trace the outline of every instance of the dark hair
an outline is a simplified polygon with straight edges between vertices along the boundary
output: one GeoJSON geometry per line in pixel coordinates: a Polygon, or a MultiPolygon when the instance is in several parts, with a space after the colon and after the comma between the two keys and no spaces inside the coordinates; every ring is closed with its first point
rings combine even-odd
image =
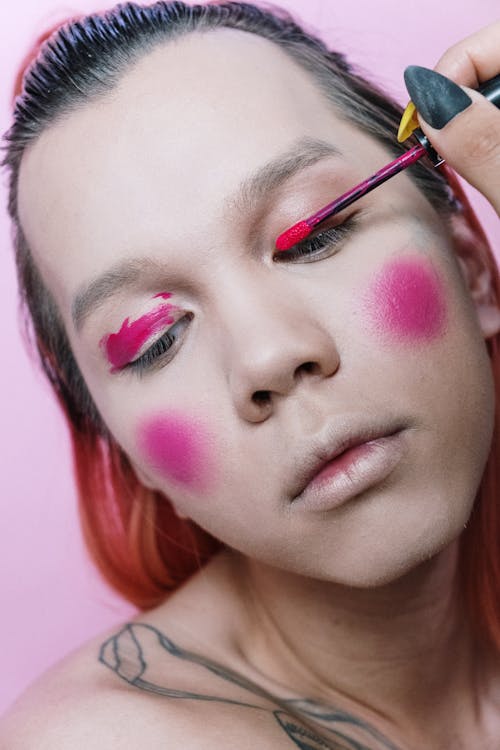
{"type": "MultiPolygon", "coordinates": [[[[180,2],[158,2],[146,7],[127,2],[101,14],[95,14],[66,22],[36,46],[15,103],[12,126],[4,137],[5,156],[2,163],[9,171],[9,212],[12,220],[21,303],[26,315],[26,330],[38,352],[40,361],[67,418],[73,446],[81,516],[86,542],[103,575],[116,589],[141,608],[147,608],[161,601],[221,547],[221,543],[188,520],[178,519],[167,497],[144,487],[135,475],[128,458],[106,429],[73,357],[64,326],[56,306],[33,261],[18,215],[18,184],[20,165],[25,150],[43,131],[79,107],[85,107],[111,91],[136,61],[158,46],[193,32],[204,33],[221,28],[231,28],[258,35],[279,46],[293,61],[307,71],[339,115],[383,145],[393,156],[405,150],[395,139],[402,109],[364,78],[337,52],[331,51],[319,38],[301,29],[285,11],[259,8],[249,3],[227,2],[189,6],[180,2]]],[[[420,190],[444,218],[458,210],[446,179],[436,170],[420,162],[408,170],[420,190]]]]}

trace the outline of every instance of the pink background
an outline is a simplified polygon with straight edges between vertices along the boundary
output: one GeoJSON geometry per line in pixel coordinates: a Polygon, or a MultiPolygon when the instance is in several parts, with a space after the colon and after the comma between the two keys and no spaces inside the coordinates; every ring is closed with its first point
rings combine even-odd
{"type": "MultiPolygon", "coordinates": [[[[94,635],[129,616],[134,609],[114,595],[100,579],[83,551],[75,510],[75,499],[65,427],[42,376],[33,367],[22,344],[17,317],[16,287],[5,206],[5,174],[0,183],[2,205],[0,209],[0,294],[3,365],[0,369],[1,458],[2,484],[0,503],[1,542],[0,547],[0,641],[1,647],[0,714],[32,680],[50,665],[94,635]]],[[[446,47],[499,17],[498,0],[479,0],[458,10],[456,2],[382,0],[357,2],[330,2],[326,0],[281,0],[283,4],[365,68],[371,76],[402,101],[406,102],[402,73],[407,64],[421,64],[432,67],[446,47]]],[[[0,5],[0,131],[6,131],[9,121],[9,93],[17,64],[36,35],[65,16],[98,9],[103,4],[82,0],[69,5],[50,0],[2,1],[0,5]]],[[[498,220],[485,200],[470,190],[491,238],[498,235],[498,220]]]]}

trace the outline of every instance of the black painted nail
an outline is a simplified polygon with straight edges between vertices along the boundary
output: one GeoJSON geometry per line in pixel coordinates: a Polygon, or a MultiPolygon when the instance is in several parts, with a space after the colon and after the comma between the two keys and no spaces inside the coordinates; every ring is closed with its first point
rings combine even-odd
{"type": "Polygon", "coordinates": [[[462,88],[446,77],[435,71],[419,66],[412,65],[407,67],[404,73],[405,83],[411,99],[414,103],[419,113],[430,126],[436,129],[441,129],[453,118],[472,104],[472,100],[462,88]]]}

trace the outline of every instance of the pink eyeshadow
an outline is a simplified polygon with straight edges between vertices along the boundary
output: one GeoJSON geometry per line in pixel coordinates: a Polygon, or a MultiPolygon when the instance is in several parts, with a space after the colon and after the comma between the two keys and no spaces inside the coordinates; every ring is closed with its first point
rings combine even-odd
{"type": "Polygon", "coordinates": [[[197,490],[206,489],[211,476],[210,464],[208,452],[208,440],[205,429],[194,421],[175,413],[170,412],[166,414],[161,414],[147,419],[138,426],[137,437],[139,450],[150,465],[159,472],[167,479],[197,490]]]}
{"type": "MultiPolygon", "coordinates": [[[[149,337],[174,321],[171,312],[178,308],[170,304],[165,304],[142,316],[138,320],[131,322],[127,317],[118,332],[106,335],[100,340],[99,344],[104,350],[114,372],[132,361],[149,337]]],[[[171,294],[163,293],[154,297],[170,298],[171,294]]]]}
{"type": "Polygon", "coordinates": [[[397,339],[410,342],[419,341],[429,341],[440,335],[444,330],[446,319],[446,305],[444,289],[438,276],[430,261],[422,258],[407,257],[390,260],[382,269],[371,284],[364,298],[364,307],[369,316],[371,325],[379,332],[393,336],[397,339]]]}

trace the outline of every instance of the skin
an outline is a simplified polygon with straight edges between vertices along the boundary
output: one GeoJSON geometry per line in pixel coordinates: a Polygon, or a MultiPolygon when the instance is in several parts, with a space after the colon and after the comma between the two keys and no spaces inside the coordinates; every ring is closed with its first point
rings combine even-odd
{"type": "Polygon", "coordinates": [[[459,534],[467,522],[489,450],[493,423],[492,379],[484,339],[500,330],[500,313],[488,303],[488,289],[478,283],[480,269],[472,262],[475,238],[457,220],[451,232],[404,173],[352,206],[360,225],[333,254],[313,263],[272,263],[274,240],[283,231],[390,160],[385,150],[334,114],[308,77],[269,42],[231,30],[186,38],[150,54],[129,72],[113,93],[48,129],[23,157],[19,193],[21,221],[39,268],[61,311],[77,361],[106,423],[131,459],[144,483],[165,492],[181,516],[187,516],[231,547],[181,591],[176,601],[150,614],[150,622],[167,631],[169,606],[194,623],[209,601],[213,613],[198,640],[209,650],[215,639],[227,662],[268,687],[345,706],[402,744],[440,748],[458,737],[477,747],[489,734],[498,699],[498,663],[479,654],[469,634],[453,587],[459,534]],[[293,506],[291,486],[296,463],[327,424],[344,425],[367,418],[404,421],[404,456],[388,479],[356,500],[320,514],[293,506]],[[171,361],[139,378],[134,372],[113,373],[99,341],[159,306],[153,295],[168,292],[176,309],[194,314],[171,361]],[[344,156],[325,159],[296,175],[262,203],[240,205],[233,198],[240,183],[303,136],[322,138],[338,147],[344,156]],[[437,321],[428,336],[403,327],[410,314],[400,293],[398,330],[381,328],[376,296],[386,305],[397,261],[433,278],[437,321]],[[71,321],[71,301],[82,285],[121,259],[150,254],[160,264],[155,275],[137,274],[137,284],[96,310],[78,334],[71,321]],[[142,439],[145,421],[161,418],[167,426],[180,419],[200,453],[200,482],[186,482],[152,461],[142,439]],[[265,390],[266,399],[251,398],[265,390]]]}

